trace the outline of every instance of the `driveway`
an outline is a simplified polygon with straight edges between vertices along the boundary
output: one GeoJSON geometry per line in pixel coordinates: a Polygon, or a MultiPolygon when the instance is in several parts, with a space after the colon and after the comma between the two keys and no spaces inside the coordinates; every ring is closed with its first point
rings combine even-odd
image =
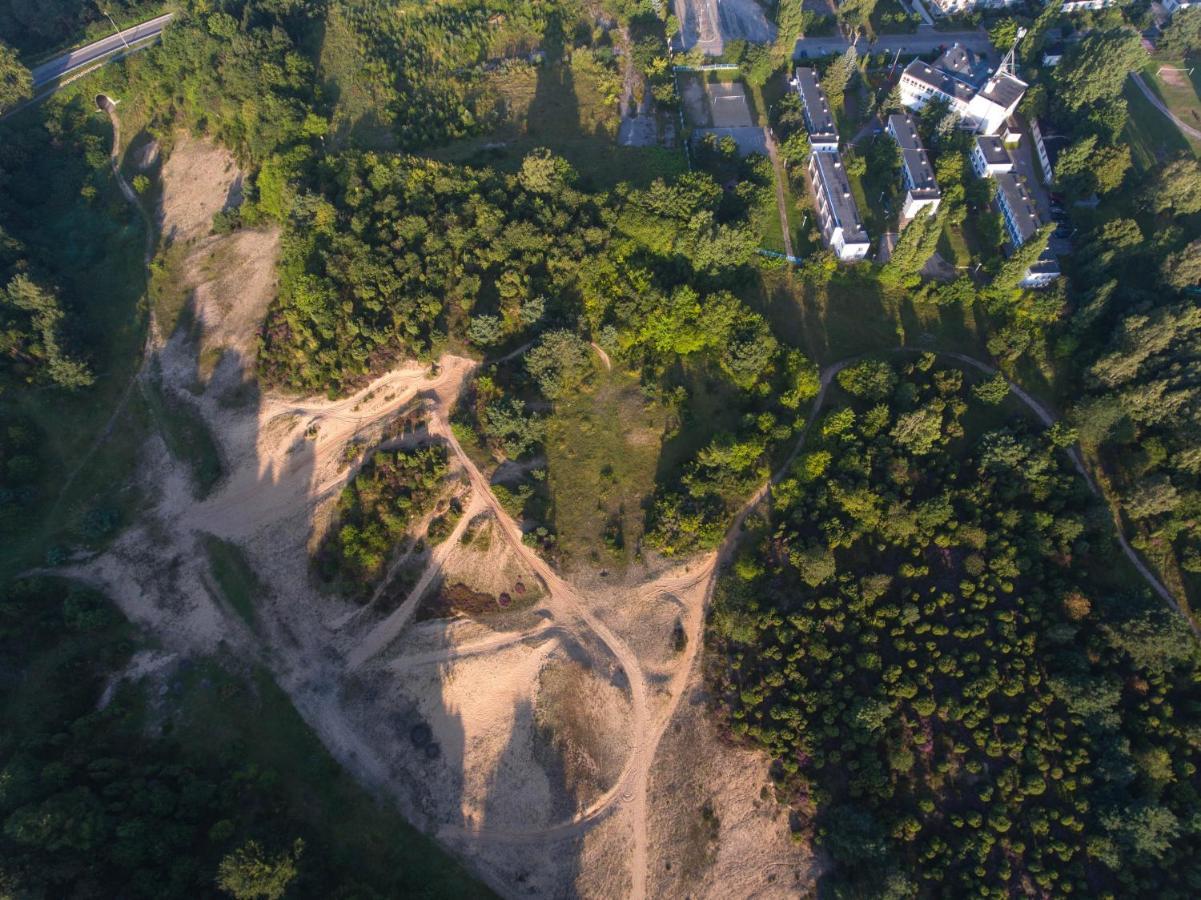
{"type": "MultiPolygon", "coordinates": [[[[855,43],[858,53],[894,53],[901,50],[902,62],[907,62],[910,57],[937,50],[941,47],[957,43],[978,54],[991,55],[995,53],[987,34],[984,30],[968,31],[939,31],[924,25],[914,33],[904,34],[879,35],[873,43],[861,38],[855,43]]],[[[810,57],[815,57],[844,52],[851,42],[844,35],[828,35],[824,36],[800,38],[796,43],[793,56],[795,60],[805,53],[810,57]]]]}

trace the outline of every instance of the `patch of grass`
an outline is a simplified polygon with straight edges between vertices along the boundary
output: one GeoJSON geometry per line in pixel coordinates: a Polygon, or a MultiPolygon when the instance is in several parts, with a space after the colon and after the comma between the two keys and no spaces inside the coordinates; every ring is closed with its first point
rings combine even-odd
{"type": "Polygon", "coordinates": [[[174,734],[185,755],[207,762],[213,758],[239,760],[276,775],[292,816],[328,834],[338,836],[330,845],[332,867],[347,871],[362,868],[365,883],[390,888],[384,893],[391,896],[493,897],[431,839],[406,822],[396,811],[367,792],[333,759],[265,669],[256,669],[244,678],[210,658],[187,673],[174,721],[174,734]]]}
{"type": "Polygon", "coordinates": [[[1130,147],[1135,167],[1142,173],[1157,167],[1162,160],[1178,153],[1191,151],[1190,145],[1175,124],[1154,107],[1129,78],[1123,88],[1123,95],[1127,101],[1129,113],[1123,135],[1124,140],[1130,147]]]}
{"type": "Polygon", "coordinates": [[[161,251],[151,264],[149,292],[159,330],[165,336],[171,336],[184,318],[191,295],[184,272],[188,251],[184,244],[172,244],[161,251]]]}
{"type": "Polygon", "coordinates": [[[430,155],[441,160],[515,171],[527,153],[538,147],[546,147],[568,160],[580,175],[581,186],[586,189],[604,189],[625,181],[644,187],[659,177],[670,178],[687,170],[683,152],[659,147],[621,147],[615,142],[621,119],[608,68],[578,52],[571,64],[547,63],[541,66],[516,65],[486,75],[486,89],[498,97],[504,112],[502,123],[489,135],[460,141],[432,151],[430,155]]]}
{"type": "Polygon", "coordinates": [[[318,69],[326,93],[335,100],[331,123],[331,141],[335,146],[354,145],[365,149],[394,150],[398,144],[386,108],[396,93],[390,84],[390,76],[382,64],[368,58],[351,23],[347,22],[341,4],[328,4],[323,35],[318,57],[318,69]]]}
{"type": "Polygon", "coordinates": [[[157,425],[172,456],[187,465],[191,473],[197,497],[204,498],[211,492],[225,472],[216,442],[199,412],[188,402],[165,391],[156,371],[143,382],[143,394],[157,425]]]}
{"type": "MultiPolygon", "coordinates": [[[[1184,122],[1201,131],[1201,70],[1201,57],[1188,60],[1155,60],[1143,69],[1142,76],[1144,81],[1166,106],[1184,122]],[[1183,69],[1193,68],[1192,78],[1185,70],[1174,74],[1180,84],[1172,84],[1156,72],[1165,65],[1183,69]]],[[[1192,146],[1194,152],[1201,151],[1201,142],[1181,133],[1183,138],[1192,146]]]]}
{"type": "Polygon", "coordinates": [[[207,534],[202,537],[202,545],[208,559],[209,569],[223,600],[253,629],[256,625],[256,601],[266,593],[267,589],[258,577],[242,549],[234,543],[207,534]]]}
{"type": "Polygon", "coordinates": [[[986,357],[981,326],[974,311],[913,303],[908,297],[887,295],[862,265],[839,271],[827,284],[816,284],[787,271],[764,271],[761,287],[744,298],[769,319],[778,338],[802,350],[821,365],[862,353],[879,352],[903,345],[957,350],[986,357]]]}
{"type": "Polygon", "coordinates": [[[666,416],[664,409],[646,400],[635,378],[616,370],[600,373],[594,386],[576,393],[557,403],[549,419],[546,438],[547,472],[559,549],[566,564],[587,560],[607,564],[628,562],[643,537],[643,500],[652,492],[666,416]]]}

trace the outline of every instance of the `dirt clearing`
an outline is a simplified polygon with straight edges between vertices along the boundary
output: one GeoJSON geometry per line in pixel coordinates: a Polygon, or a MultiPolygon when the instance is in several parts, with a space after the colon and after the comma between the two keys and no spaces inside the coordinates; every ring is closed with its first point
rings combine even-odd
{"type": "MultiPolygon", "coordinates": [[[[229,156],[204,142],[181,138],[164,168],[163,226],[187,246],[179,281],[190,300],[184,328],[151,348],[164,396],[188,405],[212,436],[225,472],[205,499],[196,499],[189,470],[157,437],[146,446],[139,480],[149,501],[142,517],[103,554],[70,570],[107,590],[131,618],[155,634],[166,654],[221,653],[268,669],[335,758],[372,791],[461,854],[476,874],[503,895],[628,897],[773,893],[778,883],[795,889],[811,873],[796,849],[780,843],[781,825],[770,804],[751,805],[768,772],[764,757],[723,751],[715,728],[692,727],[678,747],[675,724],[704,711],[695,701],[705,602],[715,569],[716,554],[663,572],[632,565],[626,574],[568,582],[531,548],[448,426],[449,414],[475,362],[445,355],[436,369],[414,362],[386,372],[352,396],[299,398],[262,391],[254,379],[255,335],[273,295],[278,234],[254,231],[209,235],[210,217],[227,203],[238,176],[229,156]],[[445,442],[462,512],[419,551],[393,547],[390,583],[365,605],[317,585],[309,557],[337,497],[373,446],[417,440],[445,442]],[[701,770],[720,824],[706,850],[707,867],[689,887],[660,878],[675,854],[668,823],[692,820],[695,788],[664,780],[680,766],[701,770]],[[423,619],[415,614],[427,592],[449,592],[451,603],[423,619]],[[421,429],[397,428],[399,419],[421,419],[421,429]]],[[[571,413],[570,455],[549,453],[548,476],[577,484],[584,507],[605,503],[580,529],[603,540],[616,513],[625,547],[636,546],[641,499],[652,484],[665,418],[622,372],[607,372],[571,413]],[[607,427],[615,414],[627,430],[607,427]]]]}

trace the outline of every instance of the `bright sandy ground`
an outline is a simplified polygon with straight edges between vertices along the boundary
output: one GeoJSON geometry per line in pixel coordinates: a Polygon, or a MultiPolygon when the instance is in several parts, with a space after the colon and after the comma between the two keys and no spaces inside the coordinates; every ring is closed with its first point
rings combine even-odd
{"type": "Polygon", "coordinates": [[[191,241],[185,269],[199,326],[157,347],[169,402],[194,404],[218,440],[227,475],[207,500],[195,500],[187,472],[156,438],[146,448],[140,475],[152,499],[140,519],[106,554],[78,566],[75,573],[102,586],[163,645],[163,652],[137,659],[124,678],[157,678],[174,658],[225,650],[231,658],[268,666],[334,756],[462,858],[503,896],[791,897],[812,891],[815,867],[807,848],[792,844],[785,814],[769,797],[766,759],[726,743],[706,716],[699,662],[703,613],[718,554],[622,583],[568,584],[520,540],[518,531],[446,427],[448,412],[475,363],[447,355],[435,375],[417,363],[390,371],[354,396],[336,401],[263,394],[247,404],[229,403],[229,393],[252,376],[257,329],[274,295],[278,233],[259,229],[210,237],[207,225],[240,181],[232,159],[207,142],[181,137],[164,167],[163,233],[191,241]],[[397,560],[393,572],[414,562],[425,567],[411,592],[386,604],[386,589],[361,609],[318,587],[309,569],[309,551],[330,518],[330,508],[357,465],[343,462],[343,450],[352,439],[372,447],[392,418],[422,404],[430,414],[428,435],[449,442],[454,462],[450,485],[466,506],[453,534],[425,555],[397,560]],[[199,538],[205,532],[239,544],[268,590],[257,599],[255,627],[246,625],[219,599],[199,538]],[[444,581],[491,593],[529,586],[532,607],[493,615],[416,621],[420,600],[444,581]],[[460,541],[471,521],[486,521],[489,541],[460,541]],[[677,621],[688,636],[683,651],[674,650],[677,621]],[[425,725],[437,751],[412,737],[425,725]]]}

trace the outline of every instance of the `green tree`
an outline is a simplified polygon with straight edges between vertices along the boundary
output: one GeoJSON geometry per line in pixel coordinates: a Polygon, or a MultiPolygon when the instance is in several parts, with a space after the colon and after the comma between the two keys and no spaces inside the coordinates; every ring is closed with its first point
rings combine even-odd
{"type": "Polygon", "coordinates": [[[585,341],[570,331],[557,330],[546,333],[538,344],[526,354],[526,369],[538,384],[544,396],[551,400],[556,400],[581,386],[594,373],[593,351],[585,341]]]}
{"type": "Polygon", "coordinates": [[[1093,32],[1072,47],[1055,71],[1055,99],[1068,110],[1075,111],[1099,102],[1118,97],[1129,72],[1139,70],[1146,60],[1146,52],[1142,47],[1138,33],[1131,29],[1122,28],[1093,32]]]}
{"type": "Polygon", "coordinates": [[[1156,180],[1144,195],[1143,199],[1145,204],[1157,213],[1170,212],[1174,215],[1189,215],[1201,210],[1201,164],[1195,158],[1187,157],[1174,160],[1160,170],[1156,180]]]}
{"type": "Polygon", "coordinates": [[[4,43],[0,42],[0,111],[15,106],[32,95],[32,78],[30,72],[20,61],[16,53],[4,43]]]}
{"type": "Polygon", "coordinates": [[[1188,287],[1201,285],[1201,237],[1190,243],[1180,250],[1168,255],[1161,267],[1161,272],[1165,282],[1171,286],[1180,289],[1188,287]]]}
{"type": "Polygon", "coordinates": [[[251,840],[225,857],[220,863],[217,880],[218,887],[238,900],[280,900],[298,873],[298,863],[304,848],[303,840],[297,839],[290,851],[269,855],[257,841],[251,840]]]}
{"type": "Polygon", "coordinates": [[[822,77],[822,85],[828,96],[832,108],[839,109],[845,104],[845,93],[850,86],[853,78],[858,73],[857,54],[855,49],[852,45],[840,56],[835,59],[828,67],[822,77]]]}

